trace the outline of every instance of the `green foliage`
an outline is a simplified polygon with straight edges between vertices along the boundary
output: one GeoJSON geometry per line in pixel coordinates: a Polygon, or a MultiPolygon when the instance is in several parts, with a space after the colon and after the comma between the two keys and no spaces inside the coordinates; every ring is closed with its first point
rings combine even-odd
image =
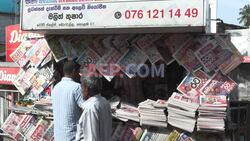
{"type": "Polygon", "coordinates": [[[240,12],[239,13],[240,17],[239,19],[238,17],[239,23],[243,23],[244,26],[250,26],[250,4],[246,5],[242,8],[240,8],[240,12]]]}

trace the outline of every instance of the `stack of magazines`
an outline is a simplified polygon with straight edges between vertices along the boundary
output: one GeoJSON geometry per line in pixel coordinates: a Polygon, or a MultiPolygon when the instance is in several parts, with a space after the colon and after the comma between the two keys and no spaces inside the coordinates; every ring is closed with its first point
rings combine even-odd
{"type": "Polygon", "coordinates": [[[198,109],[199,105],[191,99],[181,94],[177,93],[174,92],[168,101],[168,123],[175,127],[182,129],[189,132],[193,132],[195,126],[196,120],[195,118],[196,114],[196,110],[198,109]]]}
{"type": "Polygon", "coordinates": [[[226,96],[221,96],[205,95],[207,96],[202,96],[200,97],[201,105],[198,110],[199,112],[199,116],[197,122],[197,130],[200,131],[224,131],[225,129],[225,125],[224,120],[226,117],[226,113],[227,105],[226,96]]]}
{"type": "Polygon", "coordinates": [[[153,100],[147,99],[146,101],[139,103],[139,107],[138,107],[140,115],[140,124],[143,125],[147,125],[161,127],[167,127],[167,117],[165,113],[166,107],[166,101],[160,100],[155,101],[153,100]]]}

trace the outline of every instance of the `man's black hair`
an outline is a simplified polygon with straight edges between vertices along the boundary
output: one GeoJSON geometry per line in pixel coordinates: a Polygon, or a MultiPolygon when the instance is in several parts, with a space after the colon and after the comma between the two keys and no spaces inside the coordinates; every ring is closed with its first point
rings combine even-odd
{"type": "Polygon", "coordinates": [[[63,70],[64,74],[68,74],[66,75],[71,74],[75,72],[78,72],[80,68],[80,65],[75,61],[70,61],[72,60],[65,62],[64,67],[63,65],[63,70]]]}

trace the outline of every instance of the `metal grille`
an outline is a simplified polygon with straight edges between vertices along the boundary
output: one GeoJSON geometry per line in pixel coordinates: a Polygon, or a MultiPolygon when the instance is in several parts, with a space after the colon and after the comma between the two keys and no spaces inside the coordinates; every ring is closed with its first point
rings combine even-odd
{"type": "Polygon", "coordinates": [[[10,113],[11,112],[10,108],[14,102],[14,101],[19,100],[20,94],[17,90],[8,90],[0,89],[0,126],[2,126],[2,125],[10,113]]]}

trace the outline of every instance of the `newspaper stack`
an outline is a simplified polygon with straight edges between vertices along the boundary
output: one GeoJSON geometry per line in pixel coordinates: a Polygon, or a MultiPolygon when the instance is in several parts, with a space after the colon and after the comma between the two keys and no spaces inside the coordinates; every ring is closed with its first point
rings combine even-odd
{"type": "Polygon", "coordinates": [[[35,109],[36,109],[46,112],[51,112],[52,114],[53,111],[52,106],[52,102],[51,98],[48,98],[44,99],[40,99],[39,101],[35,101],[33,107],[35,109]]]}
{"type": "Polygon", "coordinates": [[[135,106],[124,103],[121,103],[121,105],[120,109],[117,109],[113,115],[114,116],[119,119],[123,121],[127,121],[130,120],[134,121],[139,122],[139,113],[137,107],[135,107],[135,106]]]}
{"type": "Polygon", "coordinates": [[[182,129],[189,132],[193,132],[195,125],[196,121],[195,117],[196,113],[197,108],[198,110],[199,105],[191,99],[182,95],[178,93],[174,92],[168,101],[168,123],[175,127],[182,129]]]}
{"type": "Polygon", "coordinates": [[[139,107],[138,107],[140,115],[140,124],[143,125],[147,125],[161,127],[167,127],[167,117],[165,113],[166,107],[166,101],[160,100],[155,101],[153,100],[147,99],[146,101],[139,103],[139,107]]]}
{"type": "Polygon", "coordinates": [[[224,131],[225,129],[225,125],[224,120],[226,117],[226,113],[227,105],[226,96],[218,96],[208,95],[206,96],[202,96],[200,97],[201,105],[198,110],[199,112],[199,116],[197,122],[197,130],[200,131],[224,131]]]}

